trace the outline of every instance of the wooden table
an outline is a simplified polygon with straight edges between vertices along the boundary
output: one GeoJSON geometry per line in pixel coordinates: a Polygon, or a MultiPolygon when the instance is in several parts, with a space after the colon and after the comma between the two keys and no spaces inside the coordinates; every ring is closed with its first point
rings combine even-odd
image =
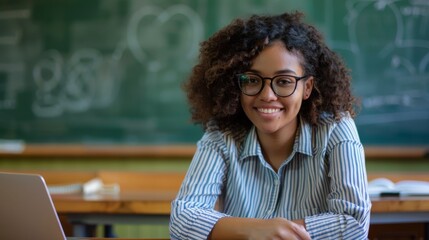
{"type": "Polygon", "coordinates": [[[171,202],[175,197],[178,191],[173,191],[163,190],[159,191],[151,190],[144,190],[140,191],[130,191],[122,192],[116,195],[99,194],[86,196],[81,194],[62,194],[52,195],[52,196],[57,212],[69,214],[77,213],[92,214],[96,213],[109,214],[128,214],[149,215],[153,214],[160,215],[169,215],[171,202]]]}
{"type": "MultiPolygon", "coordinates": [[[[171,201],[175,198],[177,191],[173,190],[163,190],[159,191],[151,190],[146,191],[130,191],[122,192],[118,195],[100,195],[84,196],[79,194],[57,195],[52,195],[53,200],[58,213],[66,216],[73,225],[74,236],[86,236],[88,232],[87,226],[104,225],[111,225],[119,223],[154,224],[168,224],[171,204],[171,201]]],[[[382,197],[382,198],[372,198],[371,224],[400,223],[407,223],[414,222],[429,223],[429,197],[382,197]]]]}
{"type": "Polygon", "coordinates": [[[115,195],[98,194],[86,196],[81,194],[63,194],[51,195],[58,214],[66,216],[68,220],[73,226],[73,236],[80,237],[91,237],[94,229],[97,225],[105,225],[105,236],[108,237],[112,236],[112,231],[110,227],[115,224],[122,223],[151,224],[168,224],[171,207],[171,202],[175,197],[178,191],[166,190],[155,191],[153,190],[147,190],[145,191],[128,191],[115,195]]]}
{"type": "Polygon", "coordinates": [[[371,224],[393,223],[397,223],[420,222],[429,223],[429,196],[425,197],[381,197],[372,199],[371,220],[371,224]]]}

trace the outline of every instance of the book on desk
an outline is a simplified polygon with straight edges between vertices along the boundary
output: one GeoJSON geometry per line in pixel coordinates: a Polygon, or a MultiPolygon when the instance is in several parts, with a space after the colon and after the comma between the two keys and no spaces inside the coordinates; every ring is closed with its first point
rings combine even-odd
{"type": "Polygon", "coordinates": [[[387,178],[377,178],[372,180],[368,184],[368,190],[370,197],[388,197],[411,196],[429,196],[429,181],[406,180],[402,180],[397,182],[396,183],[387,178]]]}
{"type": "Polygon", "coordinates": [[[119,184],[104,184],[100,178],[95,178],[83,183],[60,184],[52,185],[48,185],[48,189],[50,194],[73,194],[77,193],[87,195],[98,193],[103,194],[117,194],[120,192],[120,188],[119,184]]]}

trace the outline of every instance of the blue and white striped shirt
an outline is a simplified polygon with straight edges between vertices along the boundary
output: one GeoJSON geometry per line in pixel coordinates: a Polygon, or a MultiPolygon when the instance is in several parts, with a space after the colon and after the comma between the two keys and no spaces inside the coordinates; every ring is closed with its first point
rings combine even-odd
{"type": "Polygon", "coordinates": [[[177,197],[172,203],[170,226],[170,237],[180,239],[206,239],[217,221],[223,217],[229,216],[267,219],[277,217],[282,217],[290,220],[305,219],[307,230],[313,239],[366,239],[368,234],[371,203],[367,191],[367,182],[364,153],[354,121],[349,117],[344,117],[338,124],[326,119],[319,127],[313,127],[301,121],[296,137],[292,154],[287,158],[276,173],[265,160],[257,136],[255,128],[253,128],[239,140],[228,133],[217,131],[207,131],[197,145],[197,149],[186,176],[177,197]],[[219,197],[224,208],[219,211],[214,209],[219,197]]]}

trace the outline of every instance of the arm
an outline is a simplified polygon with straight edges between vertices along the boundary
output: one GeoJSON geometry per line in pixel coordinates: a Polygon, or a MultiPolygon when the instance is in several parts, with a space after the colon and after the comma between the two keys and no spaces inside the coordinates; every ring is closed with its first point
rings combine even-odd
{"type": "Polygon", "coordinates": [[[198,143],[196,152],[181,187],[177,197],[172,203],[170,222],[170,234],[173,239],[206,239],[214,226],[219,219],[228,215],[219,212],[214,209],[216,201],[222,193],[224,178],[227,173],[226,162],[226,157],[223,152],[219,134],[213,133],[206,133],[202,139],[198,143]]]}
{"type": "Polygon", "coordinates": [[[328,213],[307,217],[305,220],[307,229],[313,238],[318,239],[334,238],[335,239],[367,239],[369,226],[370,210],[371,205],[367,191],[367,179],[366,175],[364,151],[359,139],[357,131],[354,122],[351,118],[346,118],[339,123],[331,134],[327,151],[329,168],[328,175],[330,182],[330,192],[327,199],[329,211],[328,213]]]}
{"type": "Polygon", "coordinates": [[[281,218],[265,219],[243,218],[226,217],[219,220],[214,227],[209,239],[260,239],[301,239],[305,240],[310,239],[310,235],[305,229],[303,220],[291,221],[281,218]]]}

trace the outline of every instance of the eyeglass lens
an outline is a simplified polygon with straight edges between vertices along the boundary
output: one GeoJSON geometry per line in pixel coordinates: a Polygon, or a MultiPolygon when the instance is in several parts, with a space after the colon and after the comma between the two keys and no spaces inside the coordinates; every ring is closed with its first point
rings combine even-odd
{"type": "Polygon", "coordinates": [[[251,96],[256,95],[261,92],[265,84],[265,79],[271,80],[271,87],[274,93],[279,96],[284,97],[292,95],[296,88],[297,80],[295,76],[281,75],[276,76],[272,78],[264,78],[258,75],[254,74],[238,74],[240,88],[243,93],[251,96]]]}

